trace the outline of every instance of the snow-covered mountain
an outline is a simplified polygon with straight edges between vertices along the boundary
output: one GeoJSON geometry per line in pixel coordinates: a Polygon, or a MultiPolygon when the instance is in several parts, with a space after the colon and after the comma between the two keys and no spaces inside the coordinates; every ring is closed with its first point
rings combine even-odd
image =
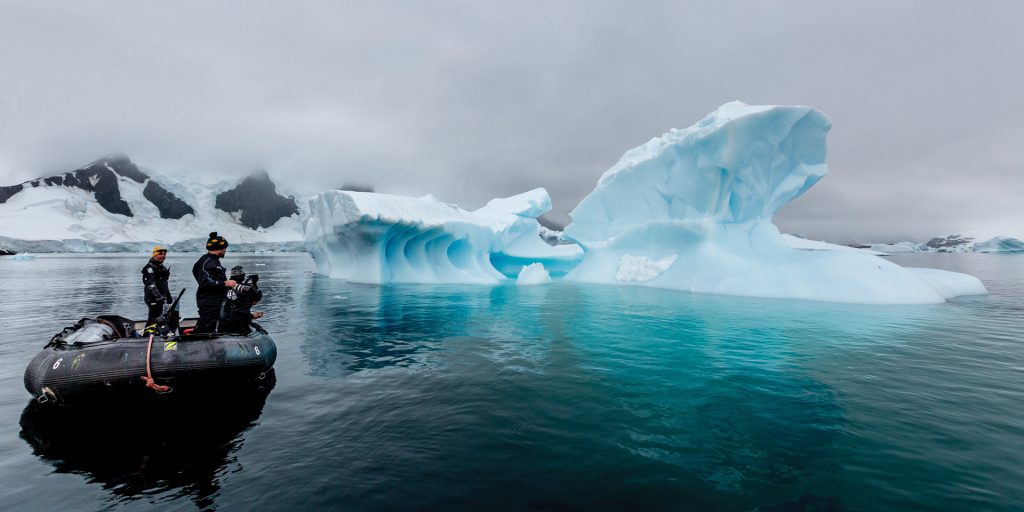
{"type": "Polygon", "coordinates": [[[298,249],[302,247],[301,210],[295,196],[282,194],[265,171],[258,172],[239,182],[212,176],[180,176],[164,175],[152,170],[141,171],[126,155],[111,155],[69,172],[0,188],[0,247],[21,252],[102,252],[124,250],[142,250],[155,243],[171,246],[173,250],[200,250],[209,232],[216,231],[228,239],[236,248],[298,249]]]}
{"type": "Polygon", "coordinates": [[[937,237],[923,243],[918,243],[906,241],[893,244],[871,244],[871,249],[887,253],[928,252],[953,253],[979,252],[984,253],[1015,253],[1024,252],[1024,237],[1018,237],[995,234],[990,230],[986,232],[981,231],[955,234],[942,237],[937,237]]]}

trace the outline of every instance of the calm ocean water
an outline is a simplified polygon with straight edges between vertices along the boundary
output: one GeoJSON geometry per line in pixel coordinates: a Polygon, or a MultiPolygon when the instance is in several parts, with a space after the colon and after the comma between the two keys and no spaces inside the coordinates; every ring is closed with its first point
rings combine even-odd
{"type": "MultiPolygon", "coordinates": [[[[29,261],[0,260],[0,510],[182,510],[450,509],[455,510],[972,510],[1024,510],[1024,255],[912,255],[893,258],[900,264],[961,270],[983,278],[991,294],[930,306],[882,307],[720,297],[639,288],[586,286],[563,283],[540,287],[366,286],[318,278],[307,255],[229,255],[226,261],[262,275],[264,324],[278,343],[277,384],[263,402],[210,393],[223,407],[163,414],[134,413],[74,416],[38,414],[22,384],[23,368],[54,332],[83,316],[114,312],[143,318],[139,271],[146,258],[122,256],[48,256],[29,261]]],[[[171,257],[172,289],[187,288],[184,313],[194,313],[193,256],[171,257]]]]}

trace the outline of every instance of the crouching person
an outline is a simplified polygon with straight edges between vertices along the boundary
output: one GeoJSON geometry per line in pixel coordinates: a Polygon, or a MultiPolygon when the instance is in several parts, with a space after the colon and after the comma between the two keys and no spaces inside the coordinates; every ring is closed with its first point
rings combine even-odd
{"type": "Polygon", "coordinates": [[[260,301],[263,295],[258,286],[259,275],[252,275],[247,278],[242,266],[236,266],[231,269],[230,280],[234,281],[239,284],[228,290],[225,301],[221,310],[220,332],[235,334],[249,334],[252,330],[251,325],[252,321],[263,316],[263,312],[252,312],[252,307],[260,301]]]}

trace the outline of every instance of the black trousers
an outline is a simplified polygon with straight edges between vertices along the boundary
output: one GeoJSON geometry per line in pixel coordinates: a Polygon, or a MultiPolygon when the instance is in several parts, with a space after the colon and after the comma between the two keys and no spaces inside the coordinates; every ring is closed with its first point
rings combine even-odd
{"type": "Polygon", "coordinates": [[[217,332],[218,325],[220,318],[220,305],[204,306],[199,306],[199,319],[193,332],[198,333],[212,333],[217,332]]]}
{"type": "Polygon", "coordinates": [[[147,326],[152,325],[156,322],[156,318],[160,316],[163,312],[164,301],[160,301],[153,304],[147,304],[148,308],[148,315],[147,320],[145,325],[147,326]]]}

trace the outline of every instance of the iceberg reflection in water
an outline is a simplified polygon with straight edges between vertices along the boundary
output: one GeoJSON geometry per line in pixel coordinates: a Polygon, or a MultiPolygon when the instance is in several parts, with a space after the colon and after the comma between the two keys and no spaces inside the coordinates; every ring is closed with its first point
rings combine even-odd
{"type": "MultiPolygon", "coordinates": [[[[0,423],[0,508],[175,509],[194,507],[223,509],[427,509],[520,510],[526,509],[791,510],[815,506],[829,510],[1018,510],[1024,482],[1024,458],[1016,447],[1024,425],[1019,370],[1024,364],[1019,332],[1024,331],[1024,270],[1016,256],[974,254],[894,256],[899,265],[941,268],[980,276],[992,294],[930,305],[881,306],[717,296],[658,289],[559,282],[538,286],[362,285],[316,276],[308,256],[229,255],[228,262],[259,269],[265,294],[263,323],[278,344],[277,383],[265,404],[235,415],[218,408],[201,417],[170,418],[162,425],[132,413],[94,417],[95,427],[78,420],[37,421],[20,382],[25,364],[65,319],[59,315],[145,314],[141,301],[108,276],[136,275],[140,260],[132,257],[41,257],[32,262],[0,262],[0,414],[25,420],[0,423]],[[81,271],[61,280],[46,279],[71,266],[81,271]],[[25,281],[42,283],[31,297],[21,292],[25,281]],[[40,297],[54,306],[40,311],[40,297]]],[[[192,265],[193,256],[171,256],[172,286],[178,271],[192,265]]]]}

